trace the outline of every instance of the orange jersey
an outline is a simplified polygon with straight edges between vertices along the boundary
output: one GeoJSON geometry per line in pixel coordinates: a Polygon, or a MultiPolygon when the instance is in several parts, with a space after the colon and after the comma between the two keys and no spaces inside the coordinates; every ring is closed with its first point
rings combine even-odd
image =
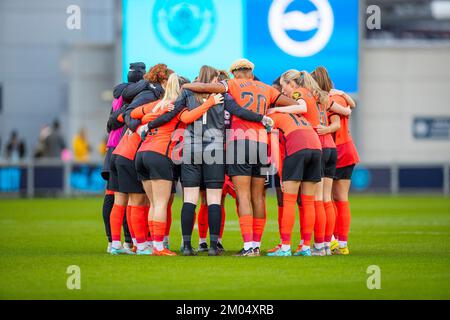
{"type": "MultiPolygon", "coordinates": [[[[340,129],[334,133],[336,146],[353,140],[350,132],[349,123],[349,118],[344,116],[340,116],[340,129]]],[[[339,95],[332,95],[334,96],[330,96],[330,107],[333,102],[335,102],[344,107],[349,107],[347,102],[343,96],[339,95]]],[[[333,115],[333,113],[330,113],[329,116],[333,115]]]]}
{"type": "MultiPolygon", "coordinates": [[[[141,124],[145,124],[157,118],[160,114],[156,114],[152,113],[153,108],[162,100],[157,100],[143,105],[134,109],[131,113],[131,118],[136,119],[141,119],[141,124]]],[[[167,105],[162,109],[167,112],[167,105]]]]}
{"type": "MultiPolygon", "coordinates": [[[[336,145],[338,156],[337,164],[337,168],[339,168],[355,164],[359,162],[359,156],[355,146],[350,132],[350,128],[349,117],[340,116],[340,129],[334,133],[334,138],[336,145]]],[[[330,106],[334,101],[344,107],[349,107],[348,103],[343,96],[339,95],[330,96],[330,106]]],[[[333,115],[333,113],[330,113],[329,116],[333,115]]]]}
{"type": "MultiPolygon", "coordinates": [[[[275,103],[281,94],[278,90],[259,81],[243,79],[232,79],[227,81],[228,92],[240,106],[244,108],[259,114],[265,115],[268,107],[275,103]]],[[[231,129],[233,129],[235,134],[233,135],[232,140],[239,140],[239,133],[235,130],[242,129],[245,135],[244,139],[263,142],[267,142],[267,135],[264,127],[261,123],[249,121],[233,116],[231,124],[231,129]]]]}
{"type": "Polygon", "coordinates": [[[268,150],[269,162],[272,163],[278,163],[275,161],[283,160],[282,157],[284,157],[285,153],[285,145],[284,143],[280,143],[280,133],[282,136],[282,132],[281,134],[278,129],[273,129],[268,135],[268,150]],[[272,147],[275,148],[279,148],[277,149],[272,149],[272,147]]]}
{"type": "MultiPolygon", "coordinates": [[[[129,134],[125,133],[121,139],[118,145],[112,154],[117,154],[127,158],[131,160],[134,160],[136,154],[139,147],[141,143],[141,137],[136,133],[129,134]]],[[[134,119],[141,119],[141,123],[147,123],[151,121],[149,117],[145,118],[145,114],[149,113],[153,108],[160,100],[153,102],[149,103],[136,108],[131,112],[131,117],[134,119]],[[146,120],[146,122],[143,121],[146,120]]]]}
{"type": "MultiPolygon", "coordinates": [[[[149,134],[137,152],[151,151],[159,153],[172,159],[172,152],[175,146],[183,135],[185,125],[179,121],[178,117],[174,117],[173,119],[161,126],[150,131],[149,134]],[[183,130],[176,130],[181,129],[183,130]]],[[[158,111],[160,112],[146,114],[142,119],[143,123],[147,123],[155,119],[167,111],[158,111]]]]}
{"type": "Polygon", "coordinates": [[[136,119],[141,119],[147,114],[151,112],[151,111],[156,105],[161,100],[158,100],[153,102],[145,104],[134,109],[131,113],[131,118],[136,119]]]}
{"type": "Polygon", "coordinates": [[[285,155],[289,156],[298,151],[305,149],[316,149],[321,150],[321,144],[318,136],[306,118],[298,114],[280,113],[275,113],[268,116],[273,119],[277,128],[281,131],[282,135],[280,139],[285,149],[285,155]]]}
{"type": "Polygon", "coordinates": [[[137,151],[141,142],[141,138],[137,133],[133,132],[129,133],[131,131],[127,131],[122,137],[117,146],[113,152],[113,154],[116,154],[124,157],[130,160],[134,160],[137,151]]]}
{"type": "MultiPolygon", "coordinates": [[[[299,88],[293,93],[292,97],[297,100],[302,99],[306,102],[307,112],[303,115],[308,121],[312,126],[315,130],[319,125],[328,126],[327,110],[309,90],[305,88],[299,88]]],[[[322,148],[336,148],[331,134],[319,136],[322,148]]]]}
{"type": "Polygon", "coordinates": [[[308,89],[304,88],[298,88],[292,95],[292,99],[298,100],[303,99],[306,103],[307,108],[307,112],[303,114],[306,119],[312,126],[314,129],[320,125],[326,126],[328,124],[326,115],[326,110],[322,106],[317,99],[308,89]]]}
{"type": "Polygon", "coordinates": [[[329,133],[330,134],[323,135],[319,135],[319,139],[321,143],[322,149],[326,149],[328,148],[335,149],[336,147],[336,145],[333,139],[333,134],[329,133]]]}

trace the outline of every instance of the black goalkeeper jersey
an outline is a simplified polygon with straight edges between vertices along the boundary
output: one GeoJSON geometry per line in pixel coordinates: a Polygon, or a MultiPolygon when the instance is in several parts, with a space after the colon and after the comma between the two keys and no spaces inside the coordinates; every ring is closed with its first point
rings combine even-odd
{"type": "MultiPolygon", "coordinates": [[[[187,125],[185,135],[184,144],[188,143],[201,145],[201,149],[207,146],[219,150],[223,149],[226,127],[225,112],[227,112],[241,118],[249,121],[260,122],[264,116],[243,108],[237,104],[233,98],[229,94],[224,94],[224,103],[213,106],[198,119],[192,123],[187,125]]],[[[192,91],[184,89],[181,93],[175,103],[173,110],[162,115],[147,125],[150,130],[158,127],[169,121],[179,114],[184,109],[192,110],[203,104],[203,101],[199,102],[192,91]]],[[[194,150],[198,150],[199,146],[195,146],[194,150]]]]}
{"type": "MultiPolygon", "coordinates": [[[[224,103],[213,106],[206,112],[202,116],[192,123],[187,125],[184,136],[184,143],[200,144],[205,145],[217,144],[218,145],[213,147],[216,149],[220,147],[223,148],[224,133],[225,133],[224,119],[225,103],[224,103]]],[[[177,102],[183,104],[188,110],[192,110],[198,107],[208,99],[202,99],[200,103],[192,91],[184,89],[177,102]]]]}

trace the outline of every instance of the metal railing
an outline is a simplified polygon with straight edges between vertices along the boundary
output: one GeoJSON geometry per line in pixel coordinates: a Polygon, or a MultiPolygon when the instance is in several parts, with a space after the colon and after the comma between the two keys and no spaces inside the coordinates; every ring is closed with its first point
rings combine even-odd
{"type": "Polygon", "coordinates": [[[69,196],[95,194],[99,194],[103,192],[105,187],[105,182],[100,175],[102,163],[97,161],[79,163],[75,162],[63,162],[59,160],[47,159],[49,160],[34,160],[15,162],[0,161],[0,196],[20,196],[33,197],[42,195],[63,196],[69,196]],[[80,179],[85,182],[80,184],[80,179]]]}

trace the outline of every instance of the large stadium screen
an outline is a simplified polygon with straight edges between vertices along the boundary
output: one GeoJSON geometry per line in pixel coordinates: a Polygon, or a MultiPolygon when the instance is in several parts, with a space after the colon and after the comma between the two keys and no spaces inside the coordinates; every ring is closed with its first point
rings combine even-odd
{"type": "Polygon", "coordinates": [[[358,15],[358,0],[350,0],[188,0],[123,0],[123,76],[125,80],[130,62],[143,61],[149,66],[156,63],[163,62],[183,76],[194,79],[201,65],[208,64],[225,70],[236,58],[245,57],[256,63],[255,74],[263,81],[270,83],[283,72],[292,68],[310,71],[320,65],[327,67],[337,88],[354,93],[358,91],[358,42],[359,38],[358,15]]]}

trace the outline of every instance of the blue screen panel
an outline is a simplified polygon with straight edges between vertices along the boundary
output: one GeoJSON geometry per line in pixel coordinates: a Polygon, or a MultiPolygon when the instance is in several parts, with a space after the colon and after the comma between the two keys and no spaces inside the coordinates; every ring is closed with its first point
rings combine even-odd
{"type": "Polygon", "coordinates": [[[157,63],[165,63],[180,75],[193,79],[198,73],[201,66],[205,64],[218,68],[227,69],[232,62],[243,55],[243,5],[241,0],[191,0],[187,1],[173,0],[123,0],[123,79],[125,80],[130,62],[143,61],[149,67],[157,63]]]}
{"type": "Polygon", "coordinates": [[[36,166],[34,169],[34,189],[57,190],[62,190],[64,186],[64,169],[62,166],[58,166],[36,166]]]}
{"type": "Polygon", "coordinates": [[[18,192],[26,190],[27,186],[27,169],[25,168],[16,167],[10,166],[12,167],[4,167],[0,168],[0,193],[7,192],[18,192]]]}
{"type": "Polygon", "coordinates": [[[270,83],[283,72],[292,68],[311,71],[318,66],[326,66],[337,88],[349,92],[358,92],[358,39],[359,35],[358,0],[184,0],[123,0],[123,79],[126,79],[129,63],[143,61],[149,67],[162,61],[179,74],[193,79],[202,65],[206,64],[226,70],[233,61],[244,56],[256,64],[255,73],[264,82],[270,83]]]}
{"type": "Polygon", "coordinates": [[[271,82],[286,70],[291,69],[305,70],[311,72],[318,66],[323,66],[327,68],[336,87],[347,92],[357,92],[358,76],[358,0],[350,0],[247,0],[246,37],[244,49],[246,57],[256,64],[255,74],[266,82],[271,82]]]}
{"type": "Polygon", "coordinates": [[[443,183],[444,175],[442,167],[435,167],[425,168],[420,167],[416,168],[400,168],[399,173],[399,185],[400,189],[443,189],[443,183]]]}

